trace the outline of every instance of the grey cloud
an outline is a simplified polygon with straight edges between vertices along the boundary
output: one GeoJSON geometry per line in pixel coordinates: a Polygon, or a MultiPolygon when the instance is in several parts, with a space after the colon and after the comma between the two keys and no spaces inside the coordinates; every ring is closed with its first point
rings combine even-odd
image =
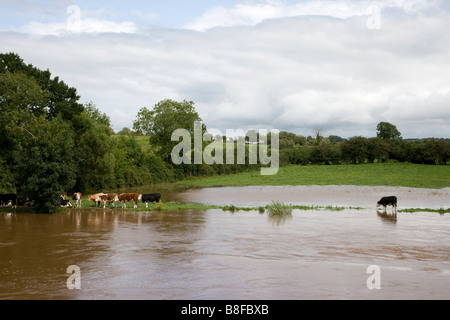
{"type": "Polygon", "coordinates": [[[152,29],[146,34],[83,34],[60,37],[32,37],[11,33],[0,33],[0,52],[14,51],[21,55],[26,62],[51,71],[72,86],[76,87],[83,101],[93,101],[103,111],[109,114],[116,130],[130,126],[140,108],[152,106],[163,98],[192,100],[207,126],[221,130],[239,128],[256,128],[288,130],[308,135],[318,127],[329,134],[336,134],[346,137],[357,135],[374,136],[378,121],[388,121],[397,125],[404,137],[429,136],[450,137],[449,113],[450,97],[449,35],[450,21],[448,13],[444,11],[439,14],[401,15],[397,12],[389,12],[383,17],[381,30],[369,30],[366,25],[367,16],[359,16],[346,19],[307,16],[283,18],[265,21],[255,26],[216,28],[203,32],[184,30],[152,29]]]}

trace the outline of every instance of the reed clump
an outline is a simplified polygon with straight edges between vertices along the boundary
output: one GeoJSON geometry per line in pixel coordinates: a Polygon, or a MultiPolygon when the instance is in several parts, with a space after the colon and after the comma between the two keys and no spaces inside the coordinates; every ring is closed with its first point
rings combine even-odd
{"type": "Polygon", "coordinates": [[[266,210],[267,209],[269,214],[272,215],[291,215],[293,210],[291,206],[289,205],[287,205],[279,201],[272,201],[272,203],[266,206],[266,210]]]}

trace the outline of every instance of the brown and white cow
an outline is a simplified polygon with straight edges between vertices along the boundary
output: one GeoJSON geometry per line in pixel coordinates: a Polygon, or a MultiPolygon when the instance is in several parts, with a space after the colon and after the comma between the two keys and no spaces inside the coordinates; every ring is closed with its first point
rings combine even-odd
{"type": "Polygon", "coordinates": [[[72,195],[72,199],[74,203],[74,206],[75,208],[79,206],[80,207],[81,207],[82,195],[80,192],[77,192],[72,195]]]}
{"type": "Polygon", "coordinates": [[[96,193],[98,194],[90,195],[88,197],[88,201],[94,201],[96,208],[97,206],[101,201],[100,196],[105,195],[105,193],[96,193]]]}
{"type": "Polygon", "coordinates": [[[99,196],[100,201],[103,202],[104,206],[103,208],[106,208],[106,203],[114,203],[114,206],[117,207],[116,202],[120,201],[119,200],[118,194],[104,194],[99,196]]]}
{"type": "Polygon", "coordinates": [[[139,194],[137,193],[123,193],[125,194],[120,194],[118,197],[119,201],[122,203],[122,208],[126,208],[126,202],[130,202],[133,201],[134,203],[134,208],[137,208],[137,203],[139,198],[139,194]]]}

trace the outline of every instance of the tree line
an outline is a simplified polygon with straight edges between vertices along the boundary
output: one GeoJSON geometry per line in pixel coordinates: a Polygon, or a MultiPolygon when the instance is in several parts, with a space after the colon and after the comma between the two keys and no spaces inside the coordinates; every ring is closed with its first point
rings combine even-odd
{"type": "Polygon", "coordinates": [[[444,165],[450,161],[450,140],[446,139],[420,139],[404,140],[394,124],[386,122],[381,122],[377,125],[376,132],[376,136],[369,138],[360,136],[344,139],[337,136],[322,137],[318,131],[315,138],[310,139],[287,132],[280,132],[280,165],[297,164],[303,165],[310,164],[322,164],[327,165],[351,163],[352,164],[375,163],[381,163],[391,161],[408,162],[417,164],[444,165]]]}
{"type": "MultiPolygon", "coordinates": [[[[40,212],[54,212],[59,207],[59,193],[101,191],[164,182],[172,182],[188,176],[226,174],[257,169],[258,165],[251,164],[246,160],[244,165],[233,164],[193,165],[186,164],[175,165],[171,162],[170,153],[176,142],[170,140],[174,129],[183,128],[193,132],[194,121],[201,121],[192,101],[162,100],[150,109],[142,108],[138,113],[132,129],[125,128],[116,134],[111,127],[110,118],[99,110],[93,103],[81,104],[76,89],[69,86],[57,77],[52,77],[49,70],[43,71],[25,62],[15,53],[0,54],[0,193],[16,193],[33,201],[33,210],[40,212]]],[[[313,137],[305,137],[287,132],[280,132],[280,164],[321,164],[360,163],[393,160],[432,164],[445,164],[449,159],[449,142],[435,139],[416,142],[404,142],[394,126],[388,123],[381,123],[377,138],[356,137],[347,140],[336,136],[325,138],[319,132],[313,137]]],[[[236,148],[235,144],[224,143],[224,148],[236,148]]],[[[201,133],[208,132],[204,124],[201,133]]],[[[270,145],[270,134],[267,139],[270,145]]]]}

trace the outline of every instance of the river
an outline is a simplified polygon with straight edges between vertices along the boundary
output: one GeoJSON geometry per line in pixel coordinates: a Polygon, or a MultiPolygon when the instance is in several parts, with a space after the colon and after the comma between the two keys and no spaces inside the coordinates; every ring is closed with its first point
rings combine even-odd
{"type": "MultiPolygon", "coordinates": [[[[450,299],[450,215],[424,212],[400,213],[396,216],[376,211],[371,198],[379,195],[372,189],[369,199],[349,201],[359,194],[356,190],[344,197],[340,194],[324,200],[314,189],[317,199],[310,198],[305,204],[362,205],[362,209],[347,209],[340,211],[320,210],[310,211],[294,210],[291,216],[276,218],[265,213],[237,211],[233,213],[220,210],[197,210],[136,212],[109,209],[105,210],[71,209],[59,214],[47,215],[7,212],[0,213],[0,299],[269,299],[450,299]],[[71,265],[79,269],[73,274],[66,271],[71,265]]],[[[249,187],[241,189],[197,189],[163,193],[166,198],[198,202],[199,194],[208,195],[204,203],[235,203],[224,196],[236,192],[241,195],[238,205],[268,202],[271,197],[257,198],[252,192],[262,193],[260,188],[249,187]]],[[[427,190],[425,196],[433,200],[426,203],[423,197],[410,197],[430,207],[439,199],[448,206],[447,189],[439,190],[427,190]]],[[[410,194],[408,190],[377,190],[382,193],[410,194]]],[[[269,188],[263,192],[280,192],[280,187],[269,188]]],[[[345,188],[335,188],[345,194],[345,188]]]]}

